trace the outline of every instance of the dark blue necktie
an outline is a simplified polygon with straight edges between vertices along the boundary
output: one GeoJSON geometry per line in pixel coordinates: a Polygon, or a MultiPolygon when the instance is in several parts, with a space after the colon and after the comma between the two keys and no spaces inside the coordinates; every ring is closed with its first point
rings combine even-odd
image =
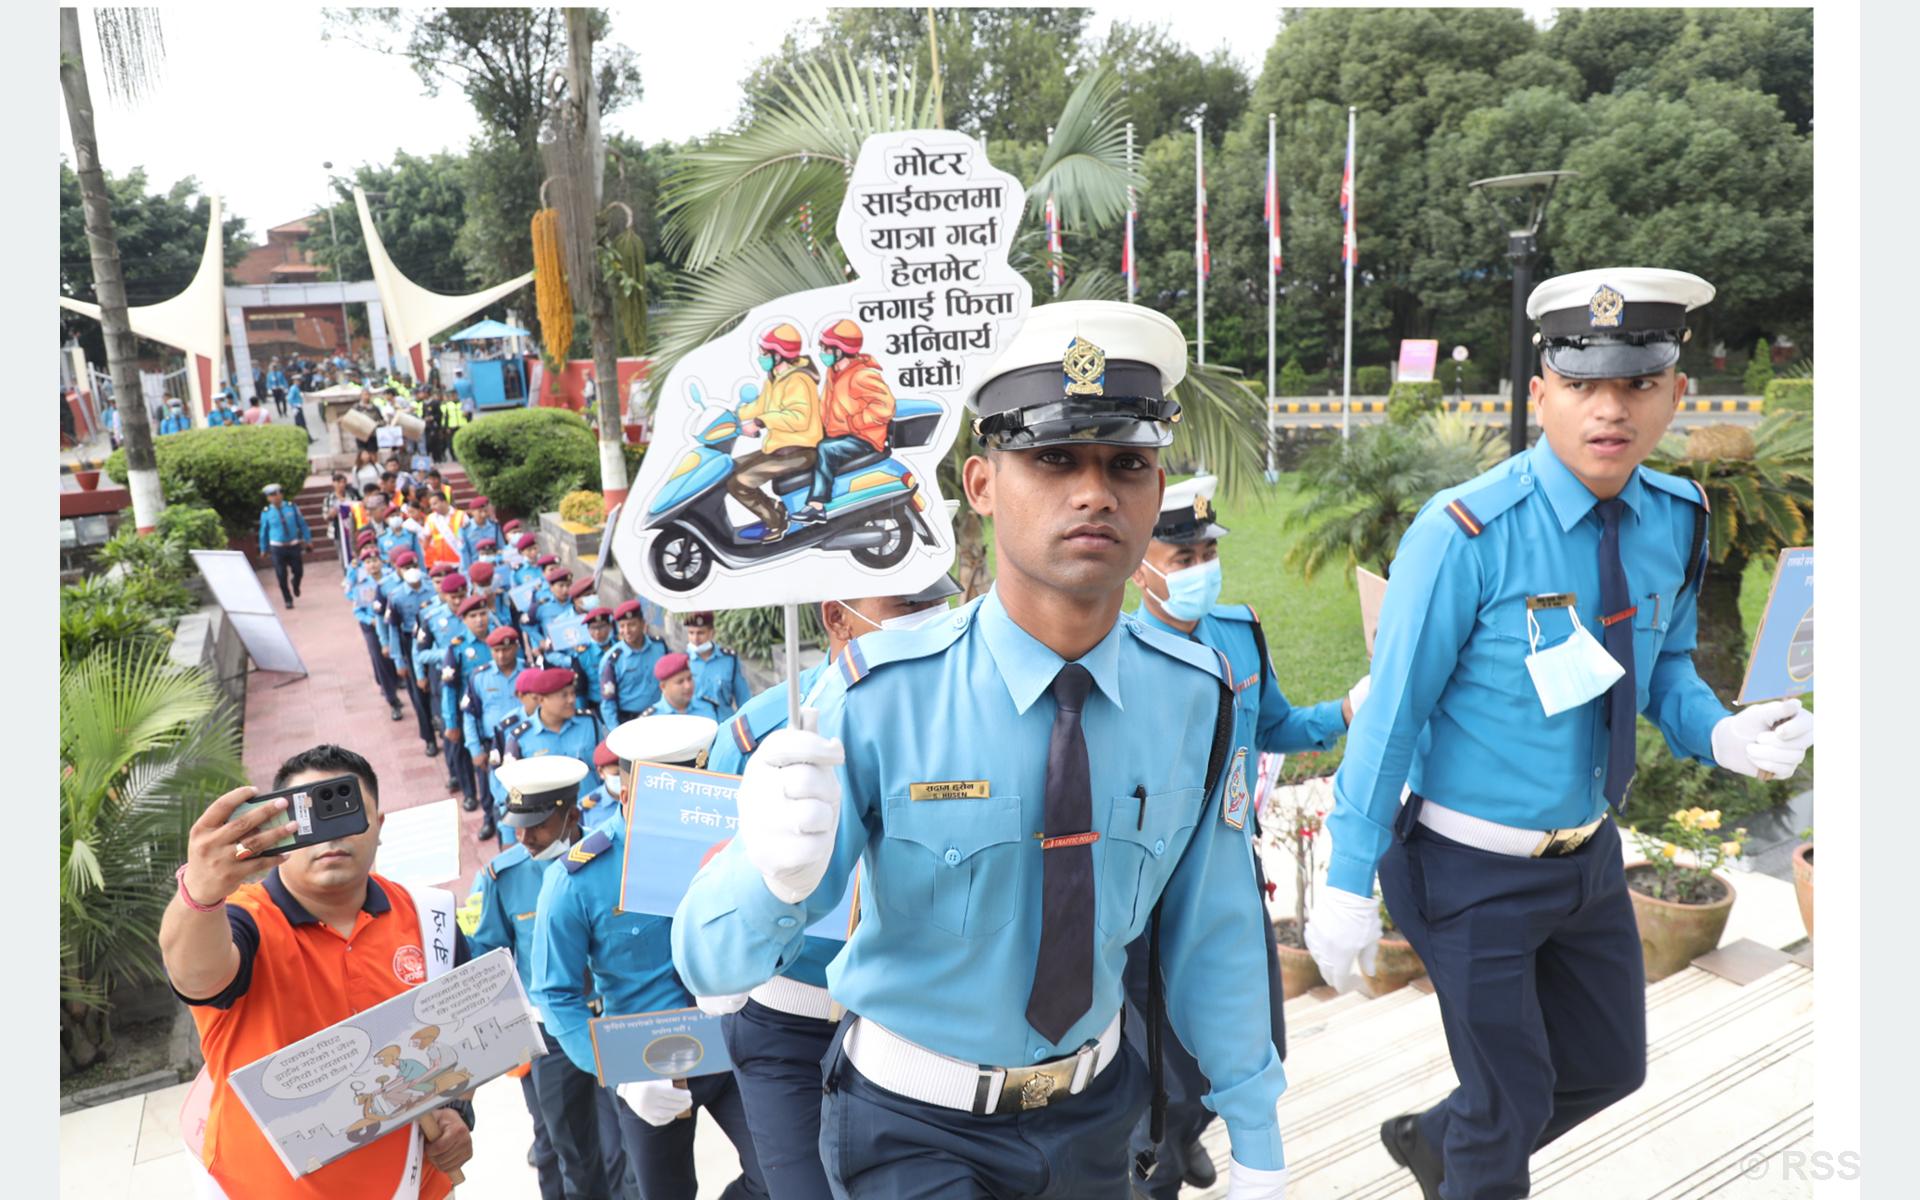
{"type": "Polygon", "coordinates": [[[1635,769],[1635,746],[1637,703],[1637,685],[1633,636],[1634,612],[1620,550],[1620,520],[1626,505],[1616,497],[1597,504],[1603,527],[1598,552],[1600,595],[1605,647],[1625,672],[1606,693],[1609,742],[1604,794],[1607,803],[1618,812],[1624,810],[1624,799],[1635,769]]]}
{"type": "Polygon", "coordinates": [[[1092,1005],[1095,895],[1090,841],[1072,837],[1092,831],[1092,806],[1089,759],[1081,723],[1082,709],[1093,680],[1087,669],[1076,663],[1064,664],[1049,688],[1057,706],[1051,731],[1044,784],[1043,905],[1040,945],[1026,1014],[1031,1027],[1055,1044],[1092,1005]]]}

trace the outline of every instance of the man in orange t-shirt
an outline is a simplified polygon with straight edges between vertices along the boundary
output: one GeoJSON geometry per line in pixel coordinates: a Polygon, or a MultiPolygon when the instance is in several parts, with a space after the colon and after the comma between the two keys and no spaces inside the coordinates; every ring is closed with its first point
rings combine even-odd
{"type": "MultiPolygon", "coordinates": [[[[192,1010],[213,1088],[198,1159],[204,1169],[201,1196],[253,1200],[310,1200],[347,1196],[372,1200],[442,1200],[453,1188],[448,1176],[471,1157],[472,1106],[464,1102],[430,1111],[416,1121],[424,1141],[417,1148],[412,1126],[404,1126],[311,1173],[294,1179],[227,1081],[232,1071],[427,981],[429,972],[422,914],[409,889],[370,872],[381,825],[375,774],[364,758],[339,746],[322,744],[286,760],[276,773],[272,790],[349,774],[358,777],[368,812],[368,829],[361,834],[280,854],[258,853],[291,832],[282,799],[229,821],[256,789],[242,786],[217,798],[191,827],[188,862],[178,872],[178,892],[164,914],[159,941],[172,989],[192,1010]],[[261,882],[242,882],[268,864],[273,866],[261,882]]],[[[469,946],[456,928],[450,966],[466,961],[469,946]]]]}
{"type": "Polygon", "coordinates": [[[863,332],[853,321],[842,318],[821,335],[819,361],[827,367],[822,417],[823,439],[819,442],[809,503],[794,515],[794,521],[804,524],[824,522],[826,501],[831,497],[834,475],[850,462],[862,456],[885,451],[896,400],[876,360],[862,352],[863,332]]]}

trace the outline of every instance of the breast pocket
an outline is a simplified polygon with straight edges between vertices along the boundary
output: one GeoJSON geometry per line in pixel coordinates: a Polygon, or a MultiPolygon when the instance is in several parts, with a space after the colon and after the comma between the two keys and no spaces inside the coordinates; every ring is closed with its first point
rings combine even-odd
{"type": "Polygon", "coordinates": [[[1643,704],[1648,692],[1648,685],[1653,667],[1658,660],[1671,624],[1671,611],[1678,592],[1668,590],[1644,595],[1637,600],[1634,622],[1634,641],[1637,691],[1643,704]]]}
{"type": "Polygon", "coordinates": [[[1101,884],[1096,908],[1099,927],[1106,934],[1130,941],[1144,929],[1152,909],[1193,833],[1204,798],[1202,788],[1187,788],[1147,794],[1144,803],[1135,795],[1113,797],[1102,841],[1101,884]]]}
{"type": "Polygon", "coordinates": [[[1020,797],[1003,795],[980,799],[915,801],[908,795],[885,797],[883,812],[884,837],[877,848],[875,893],[884,907],[961,937],[974,938],[997,932],[1012,920],[1020,891],[1016,856],[1023,838],[1020,797]]]}

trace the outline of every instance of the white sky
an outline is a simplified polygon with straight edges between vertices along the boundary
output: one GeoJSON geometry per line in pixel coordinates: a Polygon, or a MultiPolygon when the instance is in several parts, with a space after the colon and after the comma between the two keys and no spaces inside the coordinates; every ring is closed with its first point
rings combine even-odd
{"type": "MultiPolygon", "coordinates": [[[[227,213],[242,215],[256,244],[267,228],[310,212],[327,197],[325,160],[339,173],[361,163],[385,163],[397,148],[419,155],[463,149],[478,125],[457,87],[430,99],[406,62],[340,41],[320,41],[321,8],[275,3],[243,7],[167,5],[162,12],[167,64],[157,92],[136,112],[117,107],[96,87],[96,124],[102,159],[115,175],[142,164],[155,190],[188,175],[224,197],[227,213]]],[[[722,127],[738,112],[740,81],[755,62],[774,50],[799,16],[822,10],[756,0],[712,0],[690,4],[656,0],[647,6],[615,5],[613,38],[637,53],[646,98],[612,117],[607,127],[652,142],[684,138],[722,127]]],[[[1120,0],[1094,5],[1093,36],[1103,36],[1115,18],[1138,23],[1165,22],[1173,36],[1203,54],[1225,44],[1250,75],[1257,73],[1277,26],[1279,5],[1120,0]]],[[[59,121],[60,151],[72,158],[64,114],[59,121]]],[[[82,24],[91,64],[97,57],[85,9],[82,24]]]]}

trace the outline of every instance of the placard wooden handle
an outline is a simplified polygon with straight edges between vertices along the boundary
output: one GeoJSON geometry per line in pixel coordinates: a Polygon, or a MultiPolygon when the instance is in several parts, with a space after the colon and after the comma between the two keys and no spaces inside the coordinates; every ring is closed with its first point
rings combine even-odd
{"type": "MultiPolygon", "coordinates": [[[[672,1079],[672,1085],[681,1090],[691,1090],[687,1079],[672,1079]]],[[[688,1109],[676,1115],[675,1120],[687,1120],[694,1116],[693,1110],[690,1106],[688,1109]]]]}

